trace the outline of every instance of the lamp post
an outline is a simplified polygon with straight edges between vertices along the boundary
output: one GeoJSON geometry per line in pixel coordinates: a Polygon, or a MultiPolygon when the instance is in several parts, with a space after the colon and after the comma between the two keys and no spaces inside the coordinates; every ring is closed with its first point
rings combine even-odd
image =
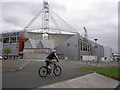
{"type": "Polygon", "coordinates": [[[95,42],[95,46],[93,47],[97,48],[97,40],[99,39],[94,39],[95,42]]]}
{"type": "MultiPolygon", "coordinates": [[[[95,38],[94,41],[95,41],[95,46],[94,46],[95,50],[97,49],[97,41],[98,39],[95,38]]],[[[97,54],[95,55],[95,60],[97,61],[97,54]]],[[[97,52],[95,51],[95,52],[97,52]]]]}

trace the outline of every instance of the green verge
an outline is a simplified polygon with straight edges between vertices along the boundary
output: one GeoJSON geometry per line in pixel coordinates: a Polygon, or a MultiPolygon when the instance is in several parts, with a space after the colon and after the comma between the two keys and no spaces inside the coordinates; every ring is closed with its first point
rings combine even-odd
{"type": "Polygon", "coordinates": [[[85,69],[97,72],[97,73],[110,77],[114,79],[120,80],[120,67],[81,67],[81,69],[85,69]]]}

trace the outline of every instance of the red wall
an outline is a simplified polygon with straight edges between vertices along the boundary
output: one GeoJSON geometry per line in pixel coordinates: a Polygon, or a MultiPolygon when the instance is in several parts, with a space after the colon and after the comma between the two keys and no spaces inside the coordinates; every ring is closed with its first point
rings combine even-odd
{"type": "Polygon", "coordinates": [[[24,46],[24,41],[28,39],[29,38],[23,37],[19,37],[19,46],[18,50],[19,54],[21,52],[23,52],[24,46]]]}

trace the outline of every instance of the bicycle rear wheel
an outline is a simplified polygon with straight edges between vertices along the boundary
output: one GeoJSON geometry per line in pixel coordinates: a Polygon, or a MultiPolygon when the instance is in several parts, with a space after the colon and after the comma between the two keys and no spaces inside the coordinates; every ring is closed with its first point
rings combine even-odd
{"type": "Polygon", "coordinates": [[[46,66],[43,66],[39,68],[39,75],[42,77],[46,77],[48,73],[48,70],[46,66]]]}
{"type": "Polygon", "coordinates": [[[59,66],[55,66],[53,70],[53,72],[55,76],[59,76],[61,73],[61,68],[59,66]]]}

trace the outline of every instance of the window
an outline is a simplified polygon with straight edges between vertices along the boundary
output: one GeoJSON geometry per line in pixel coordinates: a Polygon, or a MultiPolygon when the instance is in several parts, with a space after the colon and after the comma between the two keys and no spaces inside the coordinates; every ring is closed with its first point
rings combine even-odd
{"type": "Polygon", "coordinates": [[[81,40],[80,44],[81,48],[81,52],[83,49],[83,44],[81,40]]]}
{"type": "Polygon", "coordinates": [[[86,49],[86,45],[84,41],[83,43],[83,51],[87,50],[86,49]]]}
{"type": "Polygon", "coordinates": [[[16,37],[11,37],[10,40],[11,43],[15,43],[16,41],[16,37]]]}
{"type": "Polygon", "coordinates": [[[85,44],[85,51],[87,51],[87,48],[88,44],[86,42],[85,44]]]}
{"type": "Polygon", "coordinates": [[[89,51],[91,51],[91,45],[89,43],[89,51]]]}
{"type": "Polygon", "coordinates": [[[89,53],[89,49],[90,45],[88,43],[88,50],[87,50],[89,53]]]}
{"type": "Polygon", "coordinates": [[[5,43],[9,43],[9,38],[4,38],[3,41],[5,43]]]}

